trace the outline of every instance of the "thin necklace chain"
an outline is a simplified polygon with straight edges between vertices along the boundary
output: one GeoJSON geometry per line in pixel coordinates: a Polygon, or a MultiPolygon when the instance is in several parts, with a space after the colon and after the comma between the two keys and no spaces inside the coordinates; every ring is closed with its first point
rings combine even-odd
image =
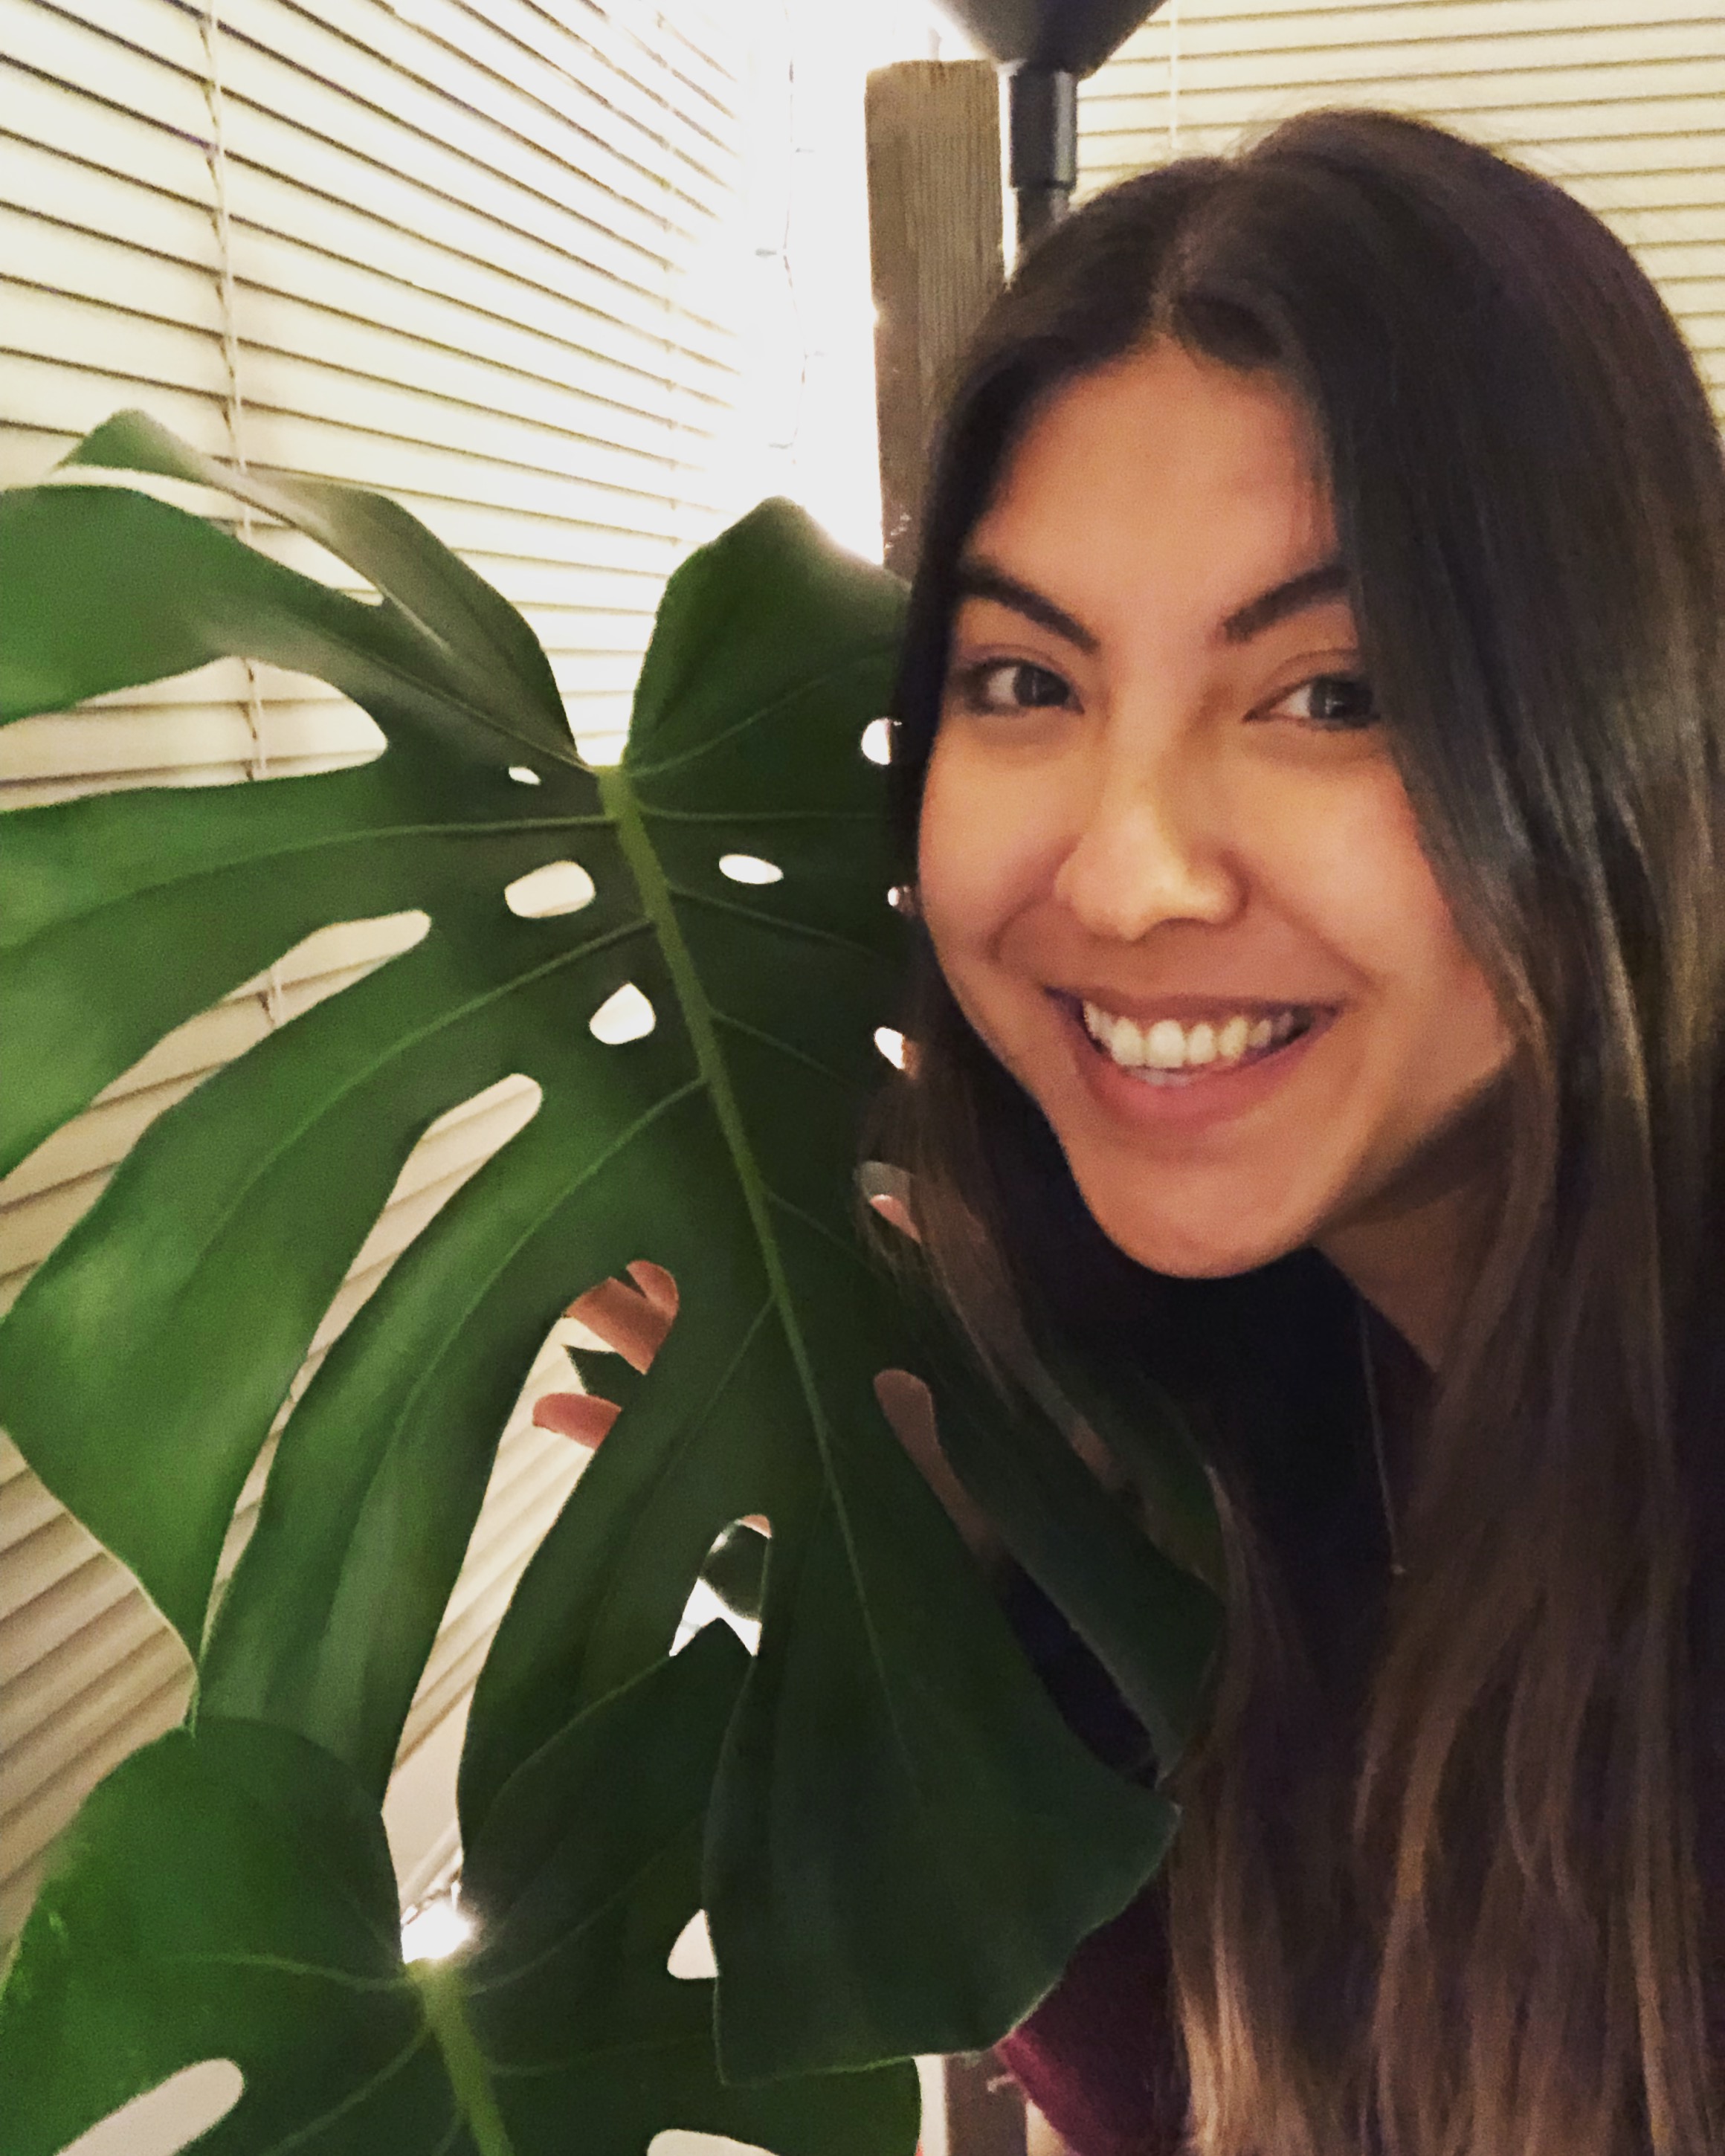
{"type": "Polygon", "coordinates": [[[1406,1574],[1401,1552],[1393,1495],[1389,1478],[1374,1356],[1371,1344],[1367,1304],[1363,1297],[1356,1293],[1356,1309],[1359,1349],[1364,1382],[1373,1458],[1383,1515],[1388,1537],[1392,1576],[1399,1578],[1406,1574]]]}

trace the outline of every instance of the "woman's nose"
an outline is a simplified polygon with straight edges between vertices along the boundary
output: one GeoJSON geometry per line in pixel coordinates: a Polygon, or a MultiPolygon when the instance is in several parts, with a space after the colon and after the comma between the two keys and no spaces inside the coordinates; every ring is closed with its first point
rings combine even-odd
{"type": "Polygon", "coordinates": [[[1202,774],[1138,771],[1115,764],[1099,777],[1072,843],[1054,879],[1054,894],[1088,933],[1119,941],[1136,942],[1159,926],[1176,921],[1220,926],[1237,911],[1244,898],[1241,880],[1202,774]]]}

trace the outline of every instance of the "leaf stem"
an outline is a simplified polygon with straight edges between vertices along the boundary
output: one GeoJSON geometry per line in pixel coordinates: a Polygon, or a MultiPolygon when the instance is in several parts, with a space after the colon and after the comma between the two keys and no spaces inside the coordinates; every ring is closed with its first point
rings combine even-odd
{"type": "Polygon", "coordinates": [[[490,2073],[465,2012],[464,1974],[459,1962],[425,1960],[408,1964],[408,1974],[422,1996],[428,2020],[441,2054],[461,2115],[470,2129],[478,2156],[516,2156],[498,2105],[490,2073]]]}

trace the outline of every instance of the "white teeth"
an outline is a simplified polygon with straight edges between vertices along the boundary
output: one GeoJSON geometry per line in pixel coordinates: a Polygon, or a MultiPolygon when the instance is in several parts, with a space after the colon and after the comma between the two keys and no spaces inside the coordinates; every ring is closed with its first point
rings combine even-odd
{"type": "Polygon", "coordinates": [[[1182,1068],[1187,1060],[1187,1042],[1183,1029],[1175,1019],[1163,1019],[1152,1025],[1146,1036],[1146,1063],[1152,1068],[1173,1070],[1182,1068]]]}
{"type": "Polygon", "coordinates": [[[1225,1066],[1287,1041],[1301,1023],[1301,1012],[1290,1007],[1273,1016],[1255,1019],[1239,1012],[1219,1023],[1199,1020],[1188,1029],[1169,1017],[1145,1027],[1087,1001],[1081,1007],[1086,1029],[1117,1065],[1129,1070],[1146,1069],[1158,1074],[1210,1065],[1225,1066]]]}
{"type": "Polygon", "coordinates": [[[1127,1068],[1139,1067],[1145,1062],[1144,1038],[1141,1029],[1129,1019],[1122,1017],[1114,1019],[1108,1040],[1109,1050],[1116,1062],[1127,1068]]]}

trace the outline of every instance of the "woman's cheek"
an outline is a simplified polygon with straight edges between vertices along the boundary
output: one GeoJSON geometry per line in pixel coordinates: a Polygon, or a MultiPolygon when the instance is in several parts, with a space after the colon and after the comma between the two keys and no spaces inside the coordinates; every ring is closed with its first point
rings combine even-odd
{"type": "Polygon", "coordinates": [[[942,963],[964,950],[986,947],[1009,914],[1011,816],[1005,814],[985,761],[965,753],[962,742],[944,732],[938,737],[926,785],[919,833],[919,899],[923,918],[942,963]]]}
{"type": "Polygon", "coordinates": [[[1386,983],[1410,970],[1420,973],[1450,934],[1448,911],[1426,860],[1409,803],[1399,777],[1387,760],[1296,788],[1283,783],[1250,820],[1266,839],[1256,850],[1260,897],[1296,923],[1363,982],[1386,983]]]}
{"type": "Polygon", "coordinates": [[[1056,872],[1083,823],[1090,767],[1063,730],[1050,739],[1048,728],[1017,739],[978,738],[978,732],[959,721],[938,734],[926,786],[921,831],[922,872],[949,907],[972,926],[988,922],[992,932],[1048,896],[1056,872]]]}

